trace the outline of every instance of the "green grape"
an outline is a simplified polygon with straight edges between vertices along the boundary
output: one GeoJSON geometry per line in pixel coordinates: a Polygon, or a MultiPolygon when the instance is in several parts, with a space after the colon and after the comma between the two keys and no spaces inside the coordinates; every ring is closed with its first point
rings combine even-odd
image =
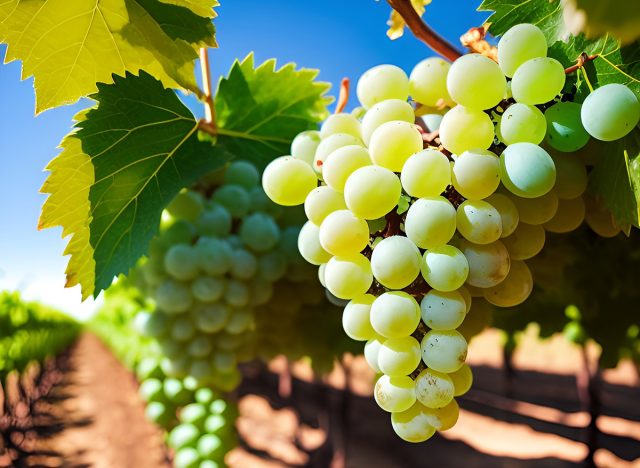
{"type": "Polygon", "coordinates": [[[197,446],[198,452],[202,458],[209,459],[215,457],[222,457],[224,454],[224,449],[222,440],[217,436],[213,434],[204,434],[198,441],[197,446]]]}
{"type": "Polygon", "coordinates": [[[500,178],[505,187],[514,194],[525,198],[534,198],[542,196],[551,190],[555,184],[556,174],[555,166],[552,158],[544,149],[531,143],[523,142],[509,145],[500,156],[500,178]]]}
{"type": "Polygon", "coordinates": [[[167,427],[172,422],[175,417],[167,408],[165,404],[155,401],[151,401],[153,402],[148,402],[145,408],[145,414],[146,418],[155,423],[163,427],[167,427]]]}
{"type": "Polygon", "coordinates": [[[199,193],[185,189],[183,188],[169,204],[166,209],[173,217],[190,221],[196,221],[204,209],[204,199],[199,193]]]}
{"type": "Polygon", "coordinates": [[[177,280],[190,280],[196,277],[199,271],[199,267],[198,258],[196,253],[192,246],[184,244],[178,244],[169,248],[164,258],[164,266],[167,273],[177,280]]]}
{"type": "Polygon", "coordinates": [[[386,338],[397,338],[409,335],[414,332],[420,321],[420,307],[414,298],[410,295],[402,291],[391,291],[382,294],[373,302],[370,312],[370,318],[371,324],[376,333],[386,338]]]}
{"type": "Polygon", "coordinates": [[[173,324],[171,328],[171,336],[175,341],[184,342],[190,340],[194,336],[195,330],[194,326],[190,319],[181,317],[176,320],[173,324]]]}
{"type": "Polygon", "coordinates": [[[158,358],[152,357],[146,357],[142,358],[136,367],[136,374],[139,381],[143,381],[149,379],[158,378],[162,377],[162,372],[159,366],[159,362],[158,358]]]}
{"type": "Polygon", "coordinates": [[[435,196],[437,197],[420,198],[413,203],[406,214],[405,225],[405,232],[408,238],[420,248],[425,249],[431,249],[446,244],[453,236],[456,230],[456,211],[452,204],[445,197],[435,196]]]}
{"type": "Polygon", "coordinates": [[[320,135],[321,139],[324,139],[331,135],[339,133],[351,135],[359,139],[361,138],[361,125],[359,119],[348,113],[339,113],[330,115],[321,126],[320,135]]]}
{"type": "Polygon", "coordinates": [[[147,402],[154,401],[162,401],[164,395],[163,390],[163,386],[161,381],[157,379],[147,379],[142,381],[138,390],[139,395],[143,400],[147,402]]]}
{"type": "Polygon", "coordinates": [[[423,405],[429,408],[439,408],[448,404],[453,400],[454,394],[454,385],[451,378],[445,373],[437,371],[433,369],[425,369],[415,378],[415,388],[417,400],[423,405]]]}
{"type": "Polygon", "coordinates": [[[230,353],[224,352],[217,352],[213,357],[213,365],[215,369],[219,372],[229,372],[234,368],[236,364],[236,360],[234,355],[230,353]]]}
{"type": "Polygon", "coordinates": [[[328,186],[320,186],[311,191],[306,198],[304,205],[306,215],[309,220],[319,227],[323,221],[329,214],[338,210],[343,210],[347,208],[342,194],[328,186]]]}
{"type": "Polygon", "coordinates": [[[377,128],[384,123],[392,121],[402,121],[410,123],[414,123],[415,119],[414,109],[406,100],[392,99],[388,99],[375,104],[365,114],[362,121],[362,133],[363,141],[368,145],[372,135],[377,128]]]}
{"type": "Polygon", "coordinates": [[[174,458],[174,464],[175,468],[199,468],[200,462],[200,457],[198,451],[191,447],[186,447],[176,451],[174,458]]]}
{"type": "Polygon", "coordinates": [[[529,142],[535,144],[540,144],[545,137],[547,129],[548,121],[539,109],[533,106],[521,103],[515,103],[507,108],[500,121],[500,140],[507,145],[520,142],[529,142]]]}
{"type": "Polygon", "coordinates": [[[336,150],[342,147],[355,145],[358,146],[363,146],[362,142],[359,138],[349,134],[341,133],[337,133],[328,136],[328,137],[322,140],[318,147],[314,159],[313,168],[317,175],[323,174],[323,168],[324,162],[329,156],[332,153],[336,150]]]}
{"type": "MultiPolygon", "coordinates": [[[[187,405],[191,400],[191,393],[186,389],[181,381],[177,379],[173,378],[168,378],[164,380],[163,385],[165,395],[170,401],[179,406],[187,405]]],[[[178,433],[182,432],[179,429],[178,433]]]]}
{"type": "Polygon", "coordinates": [[[317,148],[321,141],[320,132],[311,130],[309,131],[304,131],[298,134],[293,140],[291,146],[291,154],[293,158],[301,160],[305,162],[312,168],[317,148]]]}
{"type": "MultiPolygon", "coordinates": [[[[179,376],[184,377],[187,373],[189,369],[189,358],[178,356],[173,356],[169,359],[163,359],[161,362],[161,367],[164,373],[169,376],[173,377],[177,377],[179,376]]],[[[163,350],[164,353],[164,347],[163,350]]]]}
{"type": "Polygon", "coordinates": [[[581,196],[576,198],[567,200],[560,199],[557,211],[553,218],[544,224],[543,226],[546,231],[556,233],[567,233],[575,230],[581,225],[585,218],[585,214],[586,210],[584,201],[581,196]]]}
{"type": "Polygon", "coordinates": [[[248,190],[260,184],[260,174],[254,165],[245,161],[235,161],[229,165],[224,174],[224,183],[227,184],[238,185],[248,190]]]}
{"type": "Polygon", "coordinates": [[[438,431],[445,431],[453,427],[457,422],[459,415],[459,406],[455,399],[452,399],[448,404],[440,408],[425,408],[424,413],[426,414],[428,423],[438,431]]]}
{"type": "Polygon", "coordinates": [[[371,136],[370,141],[368,145],[371,159],[375,164],[397,172],[401,171],[405,163],[410,156],[422,150],[423,146],[423,142],[421,134],[415,124],[402,121],[389,121],[378,126],[371,136]]]}
{"type": "Polygon", "coordinates": [[[497,188],[500,182],[500,160],[493,152],[486,150],[471,149],[464,152],[457,157],[452,169],[452,183],[455,189],[463,196],[468,199],[479,200],[483,199],[491,195],[497,188]]]}
{"type": "Polygon", "coordinates": [[[374,276],[379,283],[390,289],[402,289],[412,283],[420,273],[421,261],[421,253],[414,243],[406,237],[397,235],[385,238],[374,247],[371,257],[371,265],[374,276]]]}
{"type": "Polygon", "coordinates": [[[612,82],[597,89],[587,96],[581,107],[581,118],[583,126],[590,135],[599,140],[606,141],[611,141],[623,138],[637,126],[640,120],[640,103],[634,92],[624,85],[612,82]]]}
{"type": "Polygon", "coordinates": [[[228,210],[222,206],[217,204],[210,204],[207,208],[196,221],[196,226],[200,234],[204,236],[223,237],[230,234],[232,225],[232,217],[228,210]]]}
{"type": "Polygon", "coordinates": [[[367,341],[374,338],[375,332],[370,322],[370,315],[371,305],[375,299],[374,295],[366,294],[353,299],[344,307],[342,318],[342,323],[345,333],[352,339],[359,341],[367,341]]]}
{"type": "Polygon", "coordinates": [[[207,433],[215,433],[219,431],[227,425],[227,422],[224,417],[219,414],[212,414],[205,419],[204,428],[207,433]]]}
{"type": "Polygon", "coordinates": [[[325,160],[322,168],[323,178],[327,185],[337,192],[343,192],[346,181],[351,174],[356,170],[365,166],[371,165],[371,161],[368,150],[362,146],[354,145],[349,145],[337,149],[330,154],[325,160]]]}
{"type": "Polygon", "coordinates": [[[421,351],[419,342],[411,336],[403,336],[405,337],[391,338],[384,341],[378,353],[378,364],[381,371],[385,374],[391,376],[406,376],[412,373],[418,366],[421,360],[421,351]]]}
{"type": "Polygon", "coordinates": [[[295,206],[303,203],[308,193],[317,186],[317,178],[313,169],[303,161],[289,156],[284,156],[274,160],[265,168],[262,178],[262,183],[264,191],[271,200],[278,204],[286,206],[295,206]]]}
{"type": "Polygon", "coordinates": [[[584,193],[587,187],[588,181],[588,174],[585,166],[579,158],[572,154],[554,154],[553,158],[556,169],[556,181],[554,189],[559,199],[573,199],[578,197],[584,193]]]}
{"type": "Polygon", "coordinates": [[[370,262],[367,258],[360,254],[354,254],[349,256],[337,257],[333,257],[327,262],[327,266],[325,270],[325,280],[327,289],[334,295],[341,299],[352,299],[366,293],[371,285],[373,278],[370,262]]]}
{"type": "Polygon", "coordinates": [[[581,105],[573,102],[557,102],[546,110],[544,115],[546,120],[546,134],[545,141],[552,147],[557,150],[565,152],[573,152],[585,146],[591,137],[584,128],[581,121],[581,105]]]}
{"type": "Polygon", "coordinates": [[[159,235],[157,245],[159,244],[168,247],[174,244],[182,243],[187,244],[191,243],[196,234],[196,230],[194,225],[188,222],[183,219],[179,219],[171,224],[166,230],[159,235]]]}
{"type": "Polygon", "coordinates": [[[466,286],[461,286],[457,291],[462,297],[465,303],[465,314],[468,314],[472,304],[472,295],[469,289],[470,289],[468,285],[466,286]]]}
{"type": "Polygon", "coordinates": [[[216,190],[213,195],[212,200],[227,209],[233,218],[241,218],[249,212],[251,205],[251,200],[248,191],[243,187],[239,185],[223,185],[216,190]]]}
{"type": "Polygon", "coordinates": [[[254,323],[252,310],[245,308],[243,309],[235,309],[231,314],[230,318],[225,326],[225,331],[230,334],[237,335],[244,332],[248,330],[252,327],[254,323]]]}
{"type": "Polygon", "coordinates": [[[287,260],[284,254],[278,251],[273,251],[265,254],[258,259],[258,270],[260,277],[261,277],[270,282],[274,282],[282,278],[286,274],[287,268],[287,260]]]}
{"type": "Polygon", "coordinates": [[[225,282],[218,278],[207,276],[202,276],[191,282],[191,291],[195,299],[202,302],[213,302],[219,300],[223,294],[225,286],[225,282]]]}
{"type": "Polygon", "coordinates": [[[474,110],[458,105],[447,112],[444,116],[440,125],[439,134],[442,144],[448,151],[459,155],[468,150],[487,149],[493,144],[494,134],[494,127],[490,117],[485,113],[479,110],[474,110]]]}
{"type": "Polygon", "coordinates": [[[429,131],[432,132],[439,130],[443,117],[443,115],[439,114],[426,114],[421,116],[421,118],[424,123],[429,131]]]}
{"type": "MultiPolygon", "coordinates": [[[[451,98],[447,89],[447,76],[451,68],[451,64],[445,60],[437,57],[432,57],[421,61],[413,69],[409,78],[409,93],[413,100],[424,105],[435,107],[442,101],[448,105],[452,102],[451,98]]],[[[436,130],[429,127],[431,131],[436,130]]]]}
{"type": "Polygon", "coordinates": [[[392,413],[391,417],[391,421],[394,431],[399,437],[405,441],[413,443],[419,443],[424,442],[431,438],[435,433],[435,428],[429,424],[425,408],[421,403],[417,402],[405,411],[392,413]]]}
{"type": "Polygon", "coordinates": [[[232,256],[233,252],[228,243],[220,239],[209,237],[201,237],[197,242],[194,248],[194,251],[197,257],[200,268],[206,273],[210,275],[221,275],[227,272],[231,267],[232,256]]]}
{"type": "Polygon", "coordinates": [[[469,272],[469,265],[466,258],[460,250],[450,245],[441,245],[428,250],[424,253],[421,271],[424,278],[431,287],[437,290],[446,292],[458,289],[465,281],[469,272]]]}
{"type": "Polygon", "coordinates": [[[230,305],[237,307],[242,307],[248,305],[250,298],[250,293],[249,289],[247,285],[239,281],[234,280],[230,280],[227,284],[227,288],[224,295],[224,300],[230,305]]]}
{"type": "Polygon", "coordinates": [[[248,251],[243,249],[236,249],[232,255],[232,264],[230,273],[233,278],[240,280],[246,280],[252,278],[258,272],[258,262],[255,256],[248,251]]]}
{"type": "Polygon", "coordinates": [[[502,232],[502,222],[499,212],[488,202],[481,200],[467,200],[458,207],[456,215],[456,222],[457,228],[461,235],[468,240],[477,244],[488,244],[500,239],[502,232]]]}
{"type": "Polygon", "coordinates": [[[463,322],[467,312],[467,304],[462,294],[458,291],[443,292],[435,290],[430,290],[423,298],[420,304],[422,321],[430,328],[437,330],[447,330],[456,329],[463,322]]]}
{"type": "Polygon", "coordinates": [[[413,197],[421,198],[428,197],[435,197],[441,194],[451,182],[451,173],[450,162],[446,156],[440,152],[432,148],[427,148],[410,156],[402,168],[401,177],[402,186],[407,193],[413,197]]]}
{"type": "Polygon", "coordinates": [[[386,338],[375,335],[372,339],[368,340],[364,347],[364,355],[369,367],[377,373],[381,373],[378,362],[379,352],[383,342],[384,342],[386,338]]]}
{"type": "Polygon", "coordinates": [[[532,291],[533,287],[533,279],[530,271],[525,262],[520,260],[512,260],[509,275],[499,284],[486,289],[484,293],[484,298],[492,304],[501,307],[513,307],[522,303],[528,298],[532,291]]]}
{"type": "Polygon", "coordinates": [[[155,290],[155,301],[159,308],[160,309],[170,314],[175,314],[187,311],[191,307],[193,300],[190,290],[186,285],[173,280],[166,280],[155,290]]]}
{"type": "Polygon", "coordinates": [[[463,336],[456,330],[445,330],[441,331],[431,330],[424,337],[421,342],[422,358],[425,364],[431,369],[439,372],[446,373],[456,372],[465,362],[467,354],[467,343],[463,336]]]}
{"type": "Polygon", "coordinates": [[[344,195],[347,206],[355,216],[367,220],[371,220],[381,218],[391,211],[397,204],[401,194],[401,183],[397,176],[390,170],[379,166],[365,166],[354,171],[347,179],[344,190],[344,195]]]}
{"type": "Polygon", "coordinates": [[[536,198],[523,198],[513,195],[510,197],[519,212],[519,217],[521,222],[533,225],[541,225],[553,218],[557,211],[559,202],[558,197],[553,189],[546,194],[536,198]]]}
{"type": "Polygon", "coordinates": [[[511,89],[514,99],[518,102],[531,105],[544,104],[554,99],[562,90],[565,84],[566,77],[563,65],[555,59],[548,57],[537,57],[529,60],[520,65],[514,74],[511,83],[511,89]]]}
{"type": "Polygon", "coordinates": [[[329,214],[322,223],[319,230],[319,238],[322,248],[331,254],[340,256],[354,254],[361,252],[367,245],[369,241],[369,229],[365,220],[356,217],[350,210],[342,209],[329,214]]]}
{"type": "Polygon", "coordinates": [[[186,406],[180,410],[180,421],[188,424],[192,424],[198,427],[202,427],[209,413],[208,409],[203,404],[195,403],[191,403],[186,406]]]}
{"type": "Polygon", "coordinates": [[[356,91],[358,99],[363,107],[370,108],[377,103],[381,102],[388,99],[398,99],[406,101],[409,95],[409,79],[403,70],[393,65],[379,65],[368,70],[359,78],[356,91]]]}
{"type": "Polygon", "coordinates": [[[374,388],[374,397],[376,402],[383,410],[394,413],[404,411],[410,408],[416,402],[415,387],[414,381],[409,376],[397,376],[393,377],[386,375],[382,375],[377,381],[374,388]]]}
{"type": "Polygon", "coordinates": [[[321,263],[323,264],[319,265],[318,272],[318,279],[321,285],[326,288],[325,280],[324,277],[325,275],[326,263],[321,263]]]}
{"type": "Polygon", "coordinates": [[[191,340],[187,347],[187,352],[190,356],[195,357],[204,357],[208,355],[212,350],[213,346],[209,338],[205,336],[197,336],[191,340]]]}
{"type": "MultiPolygon", "coordinates": [[[[273,295],[273,281],[271,280],[260,277],[256,277],[251,281],[250,288],[252,292],[252,296],[250,301],[250,305],[254,306],[263,305],[269,302],[273,295]]],[[[286,265],[284,265],[282,273],[283,275],[286,274],[286,265]]]]}
{"type": "Polygon", "coordinates": [[[543,248],[545,241],[545,229],[540,225],[532,225],[521,222],[513,233],[508,237],[501,239],[509,253],[510,258],[514,260],[524,260],[529,259],[537,255],[543,248]]]}
{"type": "Polygon", "coordinates": [[[497,63],[484,55],[474,53],[463,55],[452,64],[447,76],[447,89],[452,99],[457,103],[470,109],[483,110],[494,107],[504,98],[506,86],[506,79],[497,63]]]}
{"type": "Polygon", "coordinates": [[[454,396],[461,396],[467,393],[471,387],[473,382],[473,374],[471,369],[469,365],[464,364],[458,370],[452,373],[448,374],[452,381],[454,386],[454,396]]]}
{"type": "Polygon", "coordinates": [[[586,205],[585,220],[590,229],[601,237],[608,238],[615,237],[620,232],[620,228],[616,224],[613,216],[602,204],[597,202],[589,197],[585,199],[586,205]]]}
{"type": "Polygon", "coordinates": [[[468,272],[467,283],[473,286],[484,288],[490,287],[500,283],[507,276],[510,265],[510,257],[506,247],[501,241],[496,241],[490,244],[478,245],[464,240],[460,242],[460,250],[468,262],[468,272]]]}
{"type": "Polygon", "coordinates": [[[501,38],[498,44],[498,63],[504,74],[508,77],[512,77],[520,65],[534,58],[547,56],[547,43],[543,32],[537,27],[531,24],[523,23],[511,27],[501,38]]]}
{"type": "Polygon", "coordinates": [[[271,216],[263,213],[254,213],[244,217],[240,226],[239,235],[243,243],[254,251],[259,252],[265,252],[271,250],[277,245],[280,237],[280,230],[277,224],[271,216]]]}
{"type": "Polygon", "coordinates": [[[519,222],[519,212],[511,198],[501,193],[494,193],[485,199],[498,211],[501,220],[502,230],[501,238],[511,235],[515,230],[519,222]]]}
{"type": "Polygon", "coordinates": [[[298,248],[301,255],[306,261],[314,265],[319,265],[328,262],[331,256],[322,246],[320,242],[320,228],[311,222],[309,221],[303,225],[298,237],[298,248]]]}
{"type": "Polygon", "coordinates": [[[197,403],[204,404],[210,403],[216,395],[212,389],[208,388],[199,388],[195,393],[195,400],[197,403]]]}

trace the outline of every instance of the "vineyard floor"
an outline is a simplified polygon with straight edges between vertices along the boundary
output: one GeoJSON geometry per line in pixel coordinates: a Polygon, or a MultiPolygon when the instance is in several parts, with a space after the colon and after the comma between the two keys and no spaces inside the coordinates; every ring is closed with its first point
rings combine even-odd
{"type": "MultiPolygon", "coordinates": [[[[587,452],[585,428],[590,418],[579,402],[575,374],[580,369],[581,353],[560,338],[541,343],[528,336],[514,356],[515,373],[511,379],[506,378],[497,333],[488,331],[473,342],[469,354],[476,378],[473,390],[460,400],[461,412],[459,423],[451,430],[437,436],[426,445],[405,444],[394,436],[386,414],[379,410],[369,395],[373,376],[361,359],[348,360],[319,386],[307,365],[294,364],[288,373],[283,360],[276,360],[267,368],[251,365],[245,369],[246,378],[238,392],[241,416],[237,424],[243,440],[242,446],[229,454],[227,462],[234,468],[270,468],[292,466],[329,467],[333,447],[346,454],[346,466],[355,468],[446,467],[579,467],[587,452]],[[345,382],[349,382],[350,392],[344,392],[345,382]]],[[[166,454],[159,432],[144,420],[142,403],[138,400],[134,379],[93,335],[83,335],[73,351],[72,358],[75,368],[68,376],[70,398],[64,401],[60,409],[70,421],[87,417],[90,423],[67,429],[50,441],[47,447],[64,454],[65,467],[127,468],[167,467],[166,454]]],[[[617,369],[605,372],[601,391],[602,409],[598,424],[601,431],[595,461],[601,467],[640,467],[640,391],[635,370],[626,362],[617,369]]]]}

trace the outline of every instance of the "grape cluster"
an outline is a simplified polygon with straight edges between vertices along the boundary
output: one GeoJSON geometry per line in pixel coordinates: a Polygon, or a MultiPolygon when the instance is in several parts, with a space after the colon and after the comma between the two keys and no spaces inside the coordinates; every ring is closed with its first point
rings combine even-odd
{"type": "MultiPolygon", "coordinates": [[[[640,107],[634,94],[622,85],[606,85],[591,94],[582,106],[561,100],[566,78],[562,64],[547,55],[547,44],[542,32],[533,25],[521,24],[507,32],[498,45],[498,63],[480,54],[468,54],[451,64],[435,57],[420,62],[408,77],[398,66],[382,65],[370,69],[358,80],[357,95],[364,110],[331,115],[318,131],[303,132],[292,141],[291,155],[277,158],[265,169],[262,180],[265,193],[275,202],[286,207],[303,204],[308,220],[300,232],[297,245],[304,259],[319,267],[320,281],[334,297],[349,301],[343,311],[343,326],[348,337],[365,342],[365,357],[372,368],[381,374],[373,392],[379,407],[391,413],[392,427],[401,438],[417,443],[453,426],[459,414],[455,398],[471,387],[472,373],[466,364],[467,340],[490,322],[492,306],[510,307],[523,303],[533,290],[533,278],[525,261],[539,253],[545,243],[545,232],[567,232],[578,228],[587,213],[582,196],[587,186],[586,160],[572,153],[586,146],[592,136],[603,141],[623,137],[639,123],[640,107]],[[426,116],[416,121],[417,108],[426,116]],[[416,109],[406,100],[412,96],[416,109]]],[[[593,205],[586,221],[598,233],[615,235],[619,230],[605,211],[593,205]]]]}

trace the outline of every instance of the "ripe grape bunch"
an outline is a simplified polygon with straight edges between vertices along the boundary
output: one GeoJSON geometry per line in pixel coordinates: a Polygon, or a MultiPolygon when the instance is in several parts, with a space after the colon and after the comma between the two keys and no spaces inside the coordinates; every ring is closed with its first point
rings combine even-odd
{"type": "Polygon", "coordinates": [[[479,329],[466,318],[484,316],[490,305],[509,308],[525,301],[533,289],[533,278],[525,261],[536,255],[544,245],[546,231],[556,233],[573,231],[585,220],[596,233],[611,237],[619,231],[608,212],[591,200],[584,200],[590,158],[578,153],[592,138],[608,141],[624,137],[638,124],[640,109],[636,95],[623,85],[610,84],[593,91],[582,104],[567,101],[565,68],[547,54],[547,44],[542,32],[532,24],[519,24],[507,32],[498,44],[498,63],[480,54],[465,55],[452,64],[435,57],[420,62],[408,76],[394,65],[380,65],[369,70],[358,80],[357,95],[364,110],[331,115],[317,131],[304,131],[293,140],[290,155],[273,160],[263,173],[263,189],[274,202],[286,206],[303,205],[308,219],[298,237],[298,248],[307,262],[319,266],[319,279],[332,295],[348,301],[343,313],[343,329],[352,339],[366,341],[364,354],[371,367],[380,374],[373,393],[380,408],[391,413],[393,430],[405,441],[421,442],[454,425],[459,414],[455,398],[470,389],[473,374],[465,363],[468,338],[479,329]]]}

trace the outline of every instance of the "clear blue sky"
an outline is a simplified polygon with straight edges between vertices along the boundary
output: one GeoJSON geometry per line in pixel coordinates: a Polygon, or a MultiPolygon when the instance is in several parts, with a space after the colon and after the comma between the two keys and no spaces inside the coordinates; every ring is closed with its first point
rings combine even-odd
{"type": "MultiPolygon", "coordinates": [[[[384,1],[364,0],[339,0],[309,1],[291,0],[253,1],[223,0],[215,21],[220,48],[210,54],[213,75],[217,77],[226,73],[235,58],[242,58],[254,50],[257,63],[275,56],[281,64],[292,61],[301,66],[320,69],[320,79],[335,83],[346,75],[355,82],[358,76],[372,66],[382,63],[393,63],[409,72],[415,63],[434,54],[407,31],[401,39],[390,41],[385,34],[390,7],[384,1]]],[[[43,170],[49,160],[57,154],[56,148],[61,139],[70,129],[70,119],[80,109],[86,106],[87,102],[48,111],[34,118],[33,80],[20,81],[20,61],[0,66],[0,289],[21,289],[27,297],[39,299],[80,315],[88,313],[94,307],[91,302],[81,305],[79,288],[63,291],[64,271],[67,259],[61,256],[67,241],[60,238],[60,228],[38,232],[36,228],[39,212],[45,197],[38,192],[47,174],[43,170]]],[[[427,10],[426,19],[436,30],[457,45],[459,36],[471,27],[481,25],[487,14],[474,11],[480,1],[460,1],[434,0],[427,10]]],[[[194,99],[186,100],[196,115],[201,115],[201,108],[194,99]]],[[[0,56],[4,58],[5,46],[0,44],[0,56]]]]}

